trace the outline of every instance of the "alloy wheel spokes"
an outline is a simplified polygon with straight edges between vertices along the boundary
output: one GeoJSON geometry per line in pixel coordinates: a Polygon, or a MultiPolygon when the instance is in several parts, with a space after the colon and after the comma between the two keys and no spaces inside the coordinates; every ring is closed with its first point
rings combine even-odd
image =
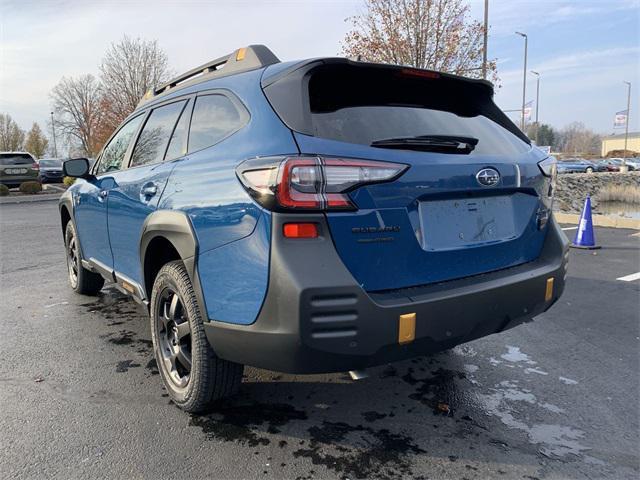
{"type": "Polygon", "coordinates": [[[166,289],[161,295],[160,304],[158,309],[156,329],[165,370],[173,383],[182,388],[188,383],[192,365],[190,327],[186,313],[178,293],[170,289],[166,289]]]}

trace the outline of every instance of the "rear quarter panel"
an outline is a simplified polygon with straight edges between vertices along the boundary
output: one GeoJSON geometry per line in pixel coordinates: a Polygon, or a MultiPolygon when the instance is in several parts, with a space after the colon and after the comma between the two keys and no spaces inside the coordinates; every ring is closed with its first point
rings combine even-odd
{"type": "Polygon", "coordinates": [[[208,317],[213,320],[244,324],[253,323],[259,311],[268,285],[270,218],[248,195],[236,177],[235,167],[244,160],[258,156],[292,154],[298,151],[290,130],[277,117],[268,103],[260,87],[261,70],[214,80],[199,86],[198,91],[212,91],[216,89],[227,89],[240,99],[250,114],[249,122],[240,130],[213,146],[190,154],[176,166],[169,179],[159,204],[158,209],[179,209],[187,214],[193,226],[198,245],[197,265],[208,317]]]}

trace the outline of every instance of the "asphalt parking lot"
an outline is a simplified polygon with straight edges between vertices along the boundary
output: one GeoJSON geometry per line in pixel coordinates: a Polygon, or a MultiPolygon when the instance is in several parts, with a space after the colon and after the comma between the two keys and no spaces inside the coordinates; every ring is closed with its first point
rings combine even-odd
{"type": "Polygon", "coordinates": [[[134,303],[108,287],[99,298],[77,296],[68,287],[56,202],[0,205],[0,478],[375,478],[474,479],[639,478],[640,280],[626,282],[615,279],[640,271],[640,237],[630,230],[597,229],[596,235],[603,248],[597,251],[572,250],[566,292],[557,305],[534,322],[435,356],[372,369],[368,379],[352,382],[347,374],[294,376],[247,368],[239,397],[207,416],[190,416],[172,405],[163,391],[152,354],[148,322],[134,303]]]}

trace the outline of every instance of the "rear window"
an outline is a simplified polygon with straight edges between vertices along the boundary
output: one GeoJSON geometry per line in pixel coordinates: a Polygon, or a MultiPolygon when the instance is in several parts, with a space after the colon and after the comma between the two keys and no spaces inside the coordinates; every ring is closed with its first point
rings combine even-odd
{"type": "Polygon", "coordinates": [[[500,117],[487,86],[465,80],[446,77],[435,74],[431,77],[417,75],[420,71],[410,69],[336,66],[319,68],[309,79],[309,99],[313,136],[352,143],[368,145],[375,141],[401,137],[411,137],[427,135],[449,135],[478,138],[478,143],[470,155],[515,155],[530,150],[530,145],[499,123],[507,119],[500,117]]]}
{"type": "Polygon", "coordinates": [[[27,154],[0,154],[0,165],[20,165],[33,164],[34,162],[33,158],[27,154]]]}

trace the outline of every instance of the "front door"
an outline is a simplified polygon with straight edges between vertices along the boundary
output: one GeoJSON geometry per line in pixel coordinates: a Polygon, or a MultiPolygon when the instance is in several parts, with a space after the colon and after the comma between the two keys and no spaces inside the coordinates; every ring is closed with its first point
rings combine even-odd
{"type": "Polygon", "coordinates": [[[107,224],[108,193],[117,186],[115,175],[121,168],[132,140],[144,117],[140,115],[126,122],[112,138],[103,151],[93,171],[95,178],[88,181],[84,181],[77,191],[77,195],[74,199],[74,216],[83,258],[92,261],[104,269],[111,270],[113,266],[113,259],[110,246],[107,224]]]}

